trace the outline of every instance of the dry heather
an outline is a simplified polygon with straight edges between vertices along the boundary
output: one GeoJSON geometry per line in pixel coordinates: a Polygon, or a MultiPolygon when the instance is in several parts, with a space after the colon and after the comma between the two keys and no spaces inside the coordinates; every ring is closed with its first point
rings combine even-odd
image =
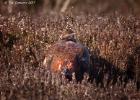
{"type": "MultiPolygon", "coordinates": [[[[132,54],[135,47],[139,46],[140,42],[140,19],[131,15],[126,17],[117,15],[107,16],[104,17],[88,15],[89,16],[81,15],[77,16],[60,14],[61,15],[53,14],[47,15],[43,17],[39,15],[37,16],[18,13],[17,15],[5,16],[0,15],[0,30],[4,35],[3,42],[7,43],[7,47],[0,44],[0,94],[1,100],[24,100],[28,99],[39,100],[57,100],[59,99],[66,100],[123,100],[132,99],[137,100],[140,98],[140,94],[135,91],[135,86],[133,81],[128,84],[126,88],[125,88],[117,83],[114,87],[110,86],[108,88],[102,89],[95,86],[95,83],[91,84],[87,82],[87,75],[81,84],[76,84],[74,80],[70,83],[65,80],[60,74],[58,75],[53,74],[45,68],[42,65],[43,60],[47,49],[50,45],[58,40],[60,35],[65,33],[67,29],[73,30],[76,34],[79,41],[89,47],[91,51],[98,49],[100,50],[100,55],[120,68],[120,69],[125,70],[125,64],[127,55],[132,54]],[[6,42],[11,41],[13,42],[6,42]]],[[[106,79],[104,81],[106,84],[106,79]]]]}

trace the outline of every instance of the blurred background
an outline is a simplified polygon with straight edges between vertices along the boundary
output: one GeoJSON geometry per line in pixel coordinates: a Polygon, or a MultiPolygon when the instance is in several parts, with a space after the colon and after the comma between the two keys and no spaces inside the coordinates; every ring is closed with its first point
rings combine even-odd
{"type": "Polygon", "coordinates": [[[20,11],[20,12],[24,12],[25,11],[31,13],[48,13],[57,12],[55,13],[66,12],[64,13],[70,12],[78,14],[80,13],[93,14],[105,15],[106,14],[119,13],[125,15],[132,13],[130,14],[139,14],[140,10],[140,0],[0,0],[0,13],[3,14],[16,13],[20,11]]]}

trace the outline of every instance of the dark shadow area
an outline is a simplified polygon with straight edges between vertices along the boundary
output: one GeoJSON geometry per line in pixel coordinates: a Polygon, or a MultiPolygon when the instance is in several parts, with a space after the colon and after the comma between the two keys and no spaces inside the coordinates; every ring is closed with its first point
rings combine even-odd
{"type": "Polygon", "coordinates": [[[140,46],[139,46],[135,48],[133,52],[133,54],[127,56],[126,69],[126,74],[124,79],[125,85],[125,87],[130,80],[132,81],[135,81],[136,83],[136,87],[138,92],[140,89],[140,46]]]}
{"type": "Polygon", "coordinates": [[[99,51],[100,52],[98,49],[98,53],[95,53],[91,54],[90,58],[91,62],[89,75],[89,79],[88,81],[92,83],[95,80],[96,85],[99,86],[99,84],[101,88],[103,88],[107,86],[107,87],[109,86],[113,86],[117,83],[118,83],[122,84],[124,75],[124,72],[115,65],[99,55],[99,51]],[[104,79],[106,78],[107,80],[104,79]]]}

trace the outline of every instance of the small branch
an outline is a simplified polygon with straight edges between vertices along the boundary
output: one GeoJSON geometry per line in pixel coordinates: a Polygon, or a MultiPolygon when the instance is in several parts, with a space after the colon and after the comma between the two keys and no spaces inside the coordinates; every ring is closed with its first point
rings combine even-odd
{"type": "Polygon", "coordinates": [[[61,12],[65,12],[68,7],[70,3],[70,0],[65,0],[65,1],[60,11],[61,12]]]}

